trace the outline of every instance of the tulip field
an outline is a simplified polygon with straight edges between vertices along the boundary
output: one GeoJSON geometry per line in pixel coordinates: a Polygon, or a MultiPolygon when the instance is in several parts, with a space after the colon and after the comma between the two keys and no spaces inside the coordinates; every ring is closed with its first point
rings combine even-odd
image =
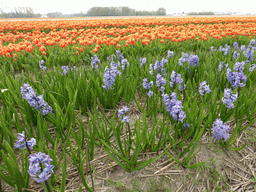
{"type": "Polygon", "coordinates": [[[254,174],[256,169],[254,153],[256,110],[256,17],[163,17],[82,19],[0,20],[0,191],[174,191],[253,191],[256,181],[254,174]],[[152,177],[163,176],[165,184],[153,184],[140,179],[144,184],[128,184],[119,177],[112,178],[103,174],[113,169],[116,174],[127,174],[134,179],[139,172],[140,178],[145,171],[154,169],[152,177]],[[179,170],[187,171],[196,170],[188,184],[181,180],[181,185],[174,187],[170,181],[177,181],[177,176],[171,177],[173,173],[179,174],[179,170]],[[209,158],[213,153],[220,163],[218,168],[209,165],[209,158]],[[200,179],[201,171],[208,170],[209,175],[200,179]]]}

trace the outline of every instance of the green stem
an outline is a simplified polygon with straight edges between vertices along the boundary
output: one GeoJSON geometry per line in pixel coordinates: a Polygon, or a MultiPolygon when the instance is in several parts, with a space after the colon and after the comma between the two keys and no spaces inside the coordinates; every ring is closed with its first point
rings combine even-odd
{"type": "MultiPolygon", "coordinates": [[[[50,192],[51,192],[51,190],[47,181],[46,179],[45,184],[47,188],[47,191],[50,192]]],[[[40,161],[41,173],[43,170],[42,163],[40,161]]]]}
{"type": "MultiPolygon", "coordinates": [[[[90,164],[90,161],[88,161],[88,165],[90,173],[92,184],[93,192],[94,190],[94,183],[93,179],[92,172],[90,164]]],[[[88,154],[88,149],[87,152],[88,154]]]]}
{"type": "Polygon", "coordinates": [[[128,152],[128,156],[129,158],[130,154],[131,147],[130,147],[132,143],[131,140],[131,132],[129,124],[127,124],[129,133],[129,141],[128,152]]]}

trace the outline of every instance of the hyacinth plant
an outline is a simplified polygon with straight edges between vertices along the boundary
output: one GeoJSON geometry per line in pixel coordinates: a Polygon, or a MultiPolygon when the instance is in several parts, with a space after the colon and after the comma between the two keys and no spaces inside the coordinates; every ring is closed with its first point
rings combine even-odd
{"type": "MultiPolygon", "coordinates": [[[[144,140],[146,138],[148,142],[149,142],[149,138],[145,135],[142,137],[143,134],[146,134],[146,130],[144,129],[141,130],[140,121],[139,119],[136,123],[136,129],[132,134],[129,122],[130,121],[129,116],[127,116],[129,109],[126,105],[122,109],[118,110],[118,125],[116,126],[114,122],[116,116],[116,112],[111,120],[110,128],[113,132],[113,136],[117,143],[117,146],[105,139],[104,140],[99,138],[100,143],[104,146],[106,151],[108,155],[112,158],[122,167],[129,171],[138,170],[143,168],[160,158],[164,155],[164,153],[154,158],[148,160],[138,161],[139,153],[145,151],[147,148],[149,143],[146,143],[144,140]],[[121,137],[124,133],[125,138],[121,139],[121,137]],[[126,125],[126,129],[122,128],[126,125]]],[[[145,115],[143,121],[146,122],[145,115]]],[[[145,124],[143,127],[146,128],[145,124]]],[[[159,148],[161,146],[158,146],[158,150],[159,148]]],[[[152,135],[154,135],[154,131],[152,135]]],[[[154,145],[156,144],[150,143],[154,145]]]]}
{"type": "MultiPolygon", "coordinates": [[[[127,71],[129,71],[129,64],[128,60],[124,58],[123,54],[119,51],[116,51],[116,55],[113,54],[107,58],[108,64],[105,68],[104,72],[101,76],[100,78],[101,82],[95,81],[95,79],[94,78],[92,83],[93,83],[96,91],[95,94],[91,93],[95,96],[94,97],[99,99],[99,104],[103,106],[105,108],[110,108],[110,109],[114,108],[116,104],[120,101],[120,98],[124,98],[127,102],[131,101],[132,96],[128,93],[134,90],[135,86],[134,82],[130,81],[130,77],[123,74],[127,74],[127,71]]],[[[95,78],[98,78],[98,74],[94,72],[95,78]]],[[[94,61],[96,57],[97,56],[94,56],[94,61]]]]}
{"type": "Polygon", "coordinates": [[[24,130],[22,133],[18,133],[18,139],[15,144],[14,147],[22,150],[22,160],[24,161],[22,164],[22,172],[19,171],[18,163],[14,154],[10,146],[6,143],[4,143],[4,148],[8,154],[6,157],[2,150],[2,156],[6,166],[5,170],[9,172],[10,175],[6,175],[0,172],[1,178],[12,186],[16,187],[17,191],[22,191],[22,188],[27,188],[29,183],[29,175],[34,178],[35,181],[39,183],[43,183],[44,191],[53,191],[52,185],[47,182],[49,178],[53,172],[54,165],[50,165],[51,158],[47,155],[41,152],[32,154],[33,146],[37,145],[36,144],[36,139],[32,138],[28,140],[26,136],[24,130]],[[28,154],[23,149],[27,149],[30,158],[28,160],[28,154]],[[10,180],[11,177],[14,180],[10,180]]]}
{"type": "Polygon", "coordinates": [[[225,148],[238,151],[242,146],[235,149],[232,145],[241,133],[255,122],[256,103],[255,84],[256,80],[254,59],[255,55],[255,43],[246,37],[238,37],[235,44],[234,39],[229,39],[230,45],[224,40],[217,40],[205,41],[201,39],[184,42],[163,44],[157,41],[153,42],[147,46],[136,44],[129,47],[123,45],[117,52],[114,47],[103,45],[96,55],[87,48],[77,57],[70,46],[63,50],[56,46],[53,50],[57,51],[46,57],[35,55],[31,57],[32,61],[26,60],[27,53],[20,58],[24,65],[14,64],[27,71],[18,71],[4,56],[0,60],[11,65],[3,65],[0,69],[0,101],[1,105],[0,114],[0,151],[2,158],[0,162],[0,175],[6,183],[20,191],[24,188],[29,188],[29,175],[44,183],[46,179],[53,187],[60,186],[60,191],[64,191],[67,166],[75,166],[82,181],[82,185],[89,191],[93,191],[93,184],[89,187],[87,183],[89,179],[93,182],[93,171],[89,163],[94,159],[95,147],[102,147],[111,158],[121,166],[130,171],[141,169],[164,155],[168,156],[185,167],[192,167],[201,166],[203,162],[191,166],[190,161],[200,150],[200,138],[207,131],[211,132],[211,136],[225,148]],[[22,171],[19,170],[19,164],[13,150],[17,147],[22,149],[28,144],[28,150],[22,150],[22,171]],[[16,137],[13,132],[13,128],[19,133],[26,132],[30,139],[14,144],[16,137]],[[148,151],[157,152],[158,156],[148,160],[141,160],[140,154],[148,151]],[[33,147],[35,142],[32,138],[36,138],[36,151],[45,151],[51,158],[42,153],[29,157],[27,153],[33,147]],[[61,169],[62,174],[61,185],[56,182],[52,173],[52,165],[56,171],[61,169]],[[40,70],[31,70],[24,63],[32,66],[39,61],[40,70]],[[136,103],[135,112],[139,117],[134,119],[132,106],[136,103]],[[235,127],[228,127],[230,121],[235,121],[235,127]],[[39,169],[41,161],[43,170],[39,169]],[[58,152],[59,147],[64,150],[58,152]],[[30,172],[25,171],[32,167],[30,172]],[[244,121],[249,123],[244,126],[244,121]]]}
{"type": "Polygon", "coordinates": [[[48,182],[48,180],[54,172],[53,170],[54,166],[49,163],[53,160],[49,156],[41,152],[32,154],[31,150],[32,150],[34,145],[36,145],[36,141],[33,137],[29,140],[27,140],[24,130],[22,133],[18,133],[18,140],[15,145],[15,148],[22,150],[26,148],[28,151],[30,155],[29,162],[29,167],[28,172],[31,177],[33,177],[36,182],[41,183],[45,182],[44,183],[46,187],[45,186],[45,191],[49,191],[48,192],[52,191],[48,182]]]}

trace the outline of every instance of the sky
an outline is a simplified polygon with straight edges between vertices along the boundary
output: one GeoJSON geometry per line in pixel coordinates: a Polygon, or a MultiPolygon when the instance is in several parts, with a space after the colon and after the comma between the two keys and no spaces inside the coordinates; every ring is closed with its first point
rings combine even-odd
{"type": "Polygon", "coordinates": [[[255,4],[256,6],[255,0],[245,0],[241,1],[227,0],[213,0],[209,1],[205,0],[154,0],[150,1],[140,0],[130,0],[126,1],[120,0],[73,0],[69,1],[61,0],[45,0],[41,1],[35,0],[0,0],[0,8],[9,8],[13,11],[15,7],[32,7],[35,13],[46,14],[50,12],[60,12],[64,14],[79,13],[81,12],[85,13],[92,7],[112,7],[122,7],[124,6],[138,10],[156,11],[160,7],[166,8],[167,14],[179,13],[186,12],[184,13],[193,12],[209,11],[218,12],[229,12],[252,13],[256,14],[255,4]]]}

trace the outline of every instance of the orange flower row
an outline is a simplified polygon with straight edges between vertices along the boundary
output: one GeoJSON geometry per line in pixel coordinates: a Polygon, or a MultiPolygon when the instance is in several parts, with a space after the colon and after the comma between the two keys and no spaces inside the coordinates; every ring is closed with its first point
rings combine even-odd
{"type": "Polygon", "coordinates": [[[245,23],[256,23],[256,17],[186,17],[178,18],[174,17],[150,18],[142,18],[126,17],[129,19],[96,19],[90,18],[75,20],[29,20],[15,21],[7,20],[9,21],[0,20],[0,32],[4,32],[6,30],[24,30],[22,31],[31,30],[44,30],[51,29],[49,30],[58,29],[78,29],[85,28],[102,27],[106,28],[107,27],[123,27],[132,25],[135,26],[167,25],[174,25],[197,24],[210,24],[217,23],[215,24],[232,23],[238,23],[236,22],[245,23]]]}
{"type": "MultiPolygon", "coordinates": [[[[116,47],[120,48],[121,42],[124,42],[125,46],[134,45],[137,41],[141,41],[142,44],[147,45],[152,41],[159,39],[163,44],[165,41],[179,42],[192,39],[199,40],[199,39],[206,40],[209,38],[213,38],[220,39],[227,36],[233,36],[237,35],[248,36],[255,36],[256,32],[256,17],[225,17],[224,21],[220,24],[221,18],[219,17],[210,17],[206,18],[197,17],[189,19],[187,18],[180,18],[175,21],[183,24],[178,25],[158,25],[165,22],[169,24],[176,19],[171,18],[134,19],[132,20],[142,25],[127,25],[132,21],[123,19],[115,20],[117,19],[107,20],[104,19],[91,21],[79,20],[61,20],[53,21],[49,20],[45,21],[27,21],[25,22],[30,23],[30,28],[31,32],[26,32],[10,31],[6,33],[0,33],[0,55],[9,57],[11,52],[16,53],[25,50],[31,53],[36,46],[45,56],[48,46],[57,45],[64,48],[74,43],[78,47],[97,45],[92,51],[97,52],[101,44],[109,45],[119,45],[116,47]],[[94,21],[95,28],[90,28],[84,29],[82,24],[80,29],[67,29],[71,27],[76,27],[78,23],[91,23],[90,27],[94,21]],[[47,21],[49,23],[55,22],[60,24],[58,25],[52,25],[51,30],[46,33],[40,30],[40,26],[46,26],[47,21]],[[209,22],[214,24],[189,24],[191,20],[195,23],[198,22],[209,22]],[[121,23],[117,27],[107,28],[107,29],[101,26],[111,25],[115,26],[117,23],[121,23]],[[57,31],[56,29],[61,27],[65,28],[57,31]],[[149,27],[149,23],[154,26],[149,27]],[[122,28],[125,24],[127,27],[122,28]]],[[[10,21],[8,27],[12,26],[15,30],[18,26],[23,27],[19,24],[25,21],[10,21]]],[[[76,54],[79,55],[78,49],[76,54]]],[[[83,52],[80,48],[79,51],[83,52]]]]}

